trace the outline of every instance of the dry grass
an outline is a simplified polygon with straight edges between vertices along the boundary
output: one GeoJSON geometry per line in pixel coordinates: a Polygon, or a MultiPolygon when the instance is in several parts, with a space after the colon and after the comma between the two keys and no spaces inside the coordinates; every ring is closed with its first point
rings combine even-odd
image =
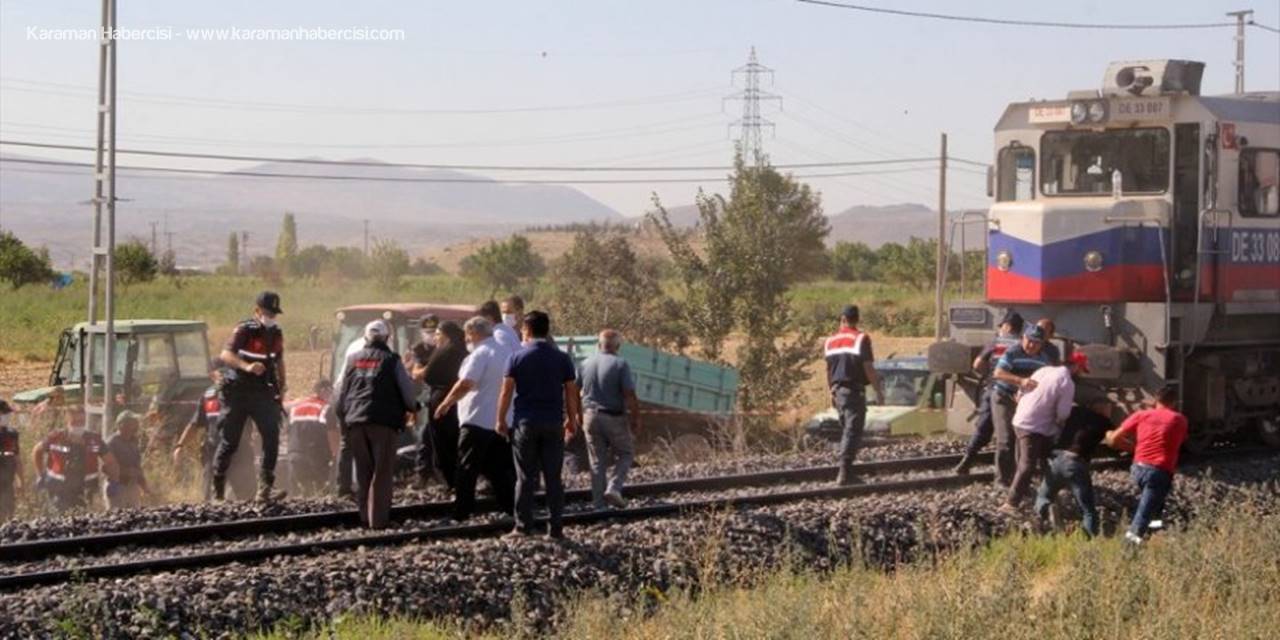
{"type": "MultiPolygon", "coordinates": [[[[1088,541],[1076,536],[1012,537],[929,564],[906,566],[892,573],[854,567],[823,576],[784,570],[757,577],[756,587],[713,587],[700,595],[668,594],[649,613],[638,613],[628,598],[588,596],[570,606],[569,622],[557,633],[569,639],[890,638],[1033,638],[1037,640],[1075,640],[1079,638],[1268,638],[1280,627],[1280,517],[1237,509],[1181,532],[1171,532],[1153,539],[1136,554],[1117,539],[1088,541]]],[[[469,637],[462,628],[447,624],[365,618],[345,621],[312,637],[365,639],[469,637]]],[[[533,634],[530,630],[501,628],[477,637],[498,638],[533,634]]]]}

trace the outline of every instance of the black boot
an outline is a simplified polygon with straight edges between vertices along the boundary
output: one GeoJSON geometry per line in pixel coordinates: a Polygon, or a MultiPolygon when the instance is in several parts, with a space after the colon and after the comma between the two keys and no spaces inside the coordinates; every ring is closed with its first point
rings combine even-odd
{"type": "Polygon", "coordinates": [[[274,479],[274,474],[260,474],[258,480],[258,488],[254,499],[260,502],[269,502],[281,500],[286,496],[285,492],[281,491],[273,491],[274,479]]]}
{"type": "Polygon", "coordinates": [[[216,476],[212,477],[213,495],[214,500],[220,502],[225,500],[225,476],[216,476]]]}
{"type": "Polygon", "coordinates": [[[968,475],[970,468],[974,465],[976,457],[975,453],[966,452],[959,463],[953,468],[953,472],[958,475],[968,475]]]}

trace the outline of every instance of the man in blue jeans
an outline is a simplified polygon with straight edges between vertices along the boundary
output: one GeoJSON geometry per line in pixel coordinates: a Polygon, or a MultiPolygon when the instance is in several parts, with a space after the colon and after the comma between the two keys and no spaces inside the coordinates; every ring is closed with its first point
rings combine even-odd
{"type": "Polygon", "coordinates": [[[511,356],[501,390],[497,415],[497,433],[511,438],[517,475],[514,537],[531,534],[533,524],[533,500],[540,472],[546,489],[546,498],[549,514],[549,536],[563,538],[562,523],[564,492],[562,480],[565,440],[580,428],[577,422],[581,413],[575,366],[572,359],[550,343],[550,318],[544,311],[531,311],[522,320],[523,347],[511,356]],[[506,415],[515,395],[514,425],[508,425],[506,415]]]}
{"type": "Polygon", "coordinates": [[[1155,408],[1134,412],[1114,431],[1107,434],[1106,442],[1110,445],[1132,434],[1136,437],[1131,475],[1141,494],[1131,525],[1125,536],[1126,541],[1136,545],[1142,543],[1152,521],[1161,517],[1167,497],[1172,488],[1180,449],[1188,434],[1188,423],[1185,417],[1177,411],[1177,387],[1166,386],[1155,395],[1155,408]]]}
{"type": "Polygon", "coordinates": [[[1058,492],[1064,487],[1070,490],[1083,515],[1082,528],[1090,538],[1099,534],[1099,523],[1090,471],[1091,458],[1111,426],[1111,405],[1106,396],[1100,395],[1084,400],[1072,409],[1056,442],[1049,462],[1048,469],[1040,485],[1035,504],[1035,511],[1042,521],[1050,516],[1050,508],[1058,492]]]}

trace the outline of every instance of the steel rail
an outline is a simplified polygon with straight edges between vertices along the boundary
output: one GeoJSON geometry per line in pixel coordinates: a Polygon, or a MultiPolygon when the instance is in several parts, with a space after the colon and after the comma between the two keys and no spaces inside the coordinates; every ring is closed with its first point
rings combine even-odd
{"type": "MultiPolygon", "coordinates": [[[[342,539],[295,543],[112,563],[65,569],[48,570],[0,576],[0,591],[109,578],[117,578],[154,572],[192,569],[236,563],[254,563],[276,557],[309,555],[363,547],[397,545],[406,543],[491,537],[511,531],[513,524],[509,517],[484,523],[455,525],[365,535],[342,539]]],[[[629,521],[735,507],[773,505],[805,500],[816,500],[950,488],[991,481],[994,475],[988,472],[964,475],[949,475],[846,486],[832,486],[798,491],[712,498],[613,510],[597,510],[564,514],[564,526],[586,525],[606,521],[629,521]]],[[[545,518],[538,518],[537,523],[545,526],[545,518]]]]}
{"type": "MultiPolygon", "coordinates": [[[[342,510],[198,524],[194,525],[105,533],[0,544],[0,562],[27,562],[59,555],[98,554],[123,546],[172,546],[219,538],[224,539],[342,527],[354,527],[361,524],[356,510],[342,510]]],[[[779,483],[819,482],[833,480],[838,469],[832,465],[796,469],[630,484],[625,491],[630,497],[647,497],[682,492],[722,490],[779,483]]],[[[957,464],[960,455],[933,456],[855,463],[854,473],[867,474],[932,470],[957,464]]],[[[390,517],[394,521],[448,517],[452,512],[452,502],[441,501],[394,506],[390,517]]],[[[566,502],[585,502],[592,498],[589,490],[571,490],[566,492],[566,502]]],[[[477,500],[477,510],[489,510],[497,505],[492,499],[477,500]]],[[[992,456],[989,452],[980,457],[979,462],[989,463],[992,456]]]]}
{"type": "MultiPolygon", "coordinates": [[[[365,535],[342,539],[282,544],[182,556],[173,556],[65,569],[48,570],[0,576],[0,591],[107,578],[117,578],[161,571],[192,569],[236,563],[255,563],[275,557],[311,555],[360,547],[384,546],[418,542],[489,537],[510,531],[513,525],[510,517],[483,523],[454,525],[365,535]]],[[[845,486],[832,486],[796,491],[710,498],[613,510],[597,510],[564,514],[563,524],[567,526],[584,525],[607,521],[629,521],[711,510],[750,506],[766,506],[806,500],[818,500],[952,488],[993,481],[994,473],[986,472],[963,475],[948,475],[845,486]]],[[[1194,456],[1193,464],[1202,464],[1224,456],[1241,457],[1262,454],[1275,455],[1274,448],[1222,449],[1194,456]]],[[[862,472],[870,467],[882,470],[904,470],[907,461],[928,460],[936,465],[955,455],[863,463],[862,472]]],[[[1128,457],[1093,460],[1092,470],[1123,469],[1132,463],[1128,457]]],[[[678,484],[711,487],[736,476],[720,477],[650,484],[645,486],[678,484]]],[[[834,470],[830,466],[796,470],[802,476],[827,476],[834,470]]],[[[772,471],[752,475],[759,477],[784,475],[791,472],[772,471]]],[[[546,518],[539,518],[538,525],[546,525],[546,518]]]]}

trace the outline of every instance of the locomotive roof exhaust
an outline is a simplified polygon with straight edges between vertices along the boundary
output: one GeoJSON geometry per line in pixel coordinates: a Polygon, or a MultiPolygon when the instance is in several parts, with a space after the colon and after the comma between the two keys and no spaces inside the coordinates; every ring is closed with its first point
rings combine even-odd
{"type": "Polygon", "coordinates": [[[1103,80],[1102,95],[1133,96],[1154,96],[1174,94],[1200,95],[1200,85],[1205,63],[1195,61],[1166,59],[1160,60],[1114,62],[1109,65],[1103,80]]]}

